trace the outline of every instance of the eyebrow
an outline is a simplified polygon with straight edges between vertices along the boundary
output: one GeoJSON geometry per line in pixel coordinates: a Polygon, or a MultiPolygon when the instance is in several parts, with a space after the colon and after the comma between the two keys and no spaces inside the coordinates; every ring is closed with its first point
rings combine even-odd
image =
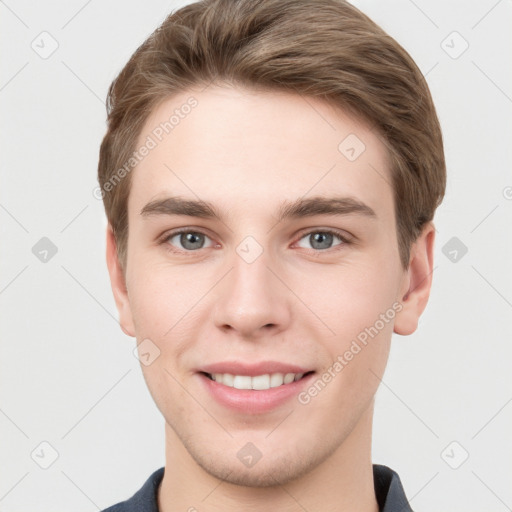
{"type": "MultiPolygon", "coordinates": [[[[279,222],[288,219],[304,218],[319,215],[345,215],[356,214],[376,218],[376,213],[371,207],[360,201],[350,197],[328,197],[319,196],[306,199],[300,198],[292,202],[285,202],[280,205],[277,218],[279,222]]],[[[201,218],[222,220],[222,216],[215,206],[208,202],[200,200],[190,200],[175,196],[151,201],[142,208],[140,215],[146,217],[157,215],[182,215],[201,218]]]]}

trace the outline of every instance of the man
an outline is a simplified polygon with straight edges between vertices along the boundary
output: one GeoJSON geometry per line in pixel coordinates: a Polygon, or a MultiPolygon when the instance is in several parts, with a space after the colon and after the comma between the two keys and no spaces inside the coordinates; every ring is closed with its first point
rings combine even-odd
{"type": "Polygon", "coordinates": [[[385,466],[371,464],[371,439],[374,396],[385,368],[393,332],[403,335],[414,333],[429,296],[433,265],[434,213],[444,194],[446,176],[441,130],[424,77],[405,50],[356,8],[340,0],[208,0],[191,4],[170,15],[131,58],[109,89],[108,130],[100,149],[99,180],[108,219],[107,262],[122,330],[136,338],[145,381],[166,423],[166,461],[133,497],[106,510],[110,512],[133,511],[328,510],[365,512],[411,510],[397,473],[385,466]]]}

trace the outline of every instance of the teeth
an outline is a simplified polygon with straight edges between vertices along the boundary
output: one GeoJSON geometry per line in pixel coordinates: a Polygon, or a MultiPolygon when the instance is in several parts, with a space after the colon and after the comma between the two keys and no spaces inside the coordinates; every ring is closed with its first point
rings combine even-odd
{"type": "Polygon", "coordinates": [[[265,390],[294,382],[299,380],[303,377],[304,373],[288,373],[286,374],[278,373],[266,374],[250,377],[252,376],[246,376],[227,374],[211,374],[211,379],[226,386],[238,389],[257,390],[265,390]]]}
{"type": "Polygon", "coordinates": [[[237,389],[252,389],[251,377],[249,376],[237,376],[239,375],[235,376],[234,377],[233,387],[237,389]]]}
{"type": "Polygon", "coordinates": [[[270,377],[269,373],[264,375],[256,376],[252,377],[252,389],[257,390],[262,390],[269,389],[270,387],[270,377]]]}
{"type": "Polygon", "coordinates": [[[277,387],[282,385],[284,381],[283,378],[283,374],[281,374],[275,373],[277,374],[272,374],[270,377],[270,382],[269,384],[271,388],[273,387],[277,387]]]}
{"type": "Polygon", "coordinates": [[[284,376],[284,383],[287,384],[288,384],[294,381],[295,377],[295,374],[291,373],[289,373],[284,376]]]}
{"type": "Polygon", "coordinates": [[[230,374],[223,374],[225,375],[221,375],[222,381],[223,384],[230,387],[233,387],[234,381],[234,376],[230,374]]]}

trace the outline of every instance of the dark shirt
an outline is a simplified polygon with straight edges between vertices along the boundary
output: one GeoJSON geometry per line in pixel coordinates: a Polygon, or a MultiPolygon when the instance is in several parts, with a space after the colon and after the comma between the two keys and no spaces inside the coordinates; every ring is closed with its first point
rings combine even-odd
{"type": "MultiPolygon", "coordinates": [[[[380,512],[413,512],[409,505],[406,497],[398,474],[387,466],[374,464],[373,468],[375,492],[380,512]]],[[[157,489],[163,477],[164,471],[164,466],[154,472],[147,480],[142,487],[129,499],[112,506],[101,512],[158,512],[157,501],[157,489]]]]}

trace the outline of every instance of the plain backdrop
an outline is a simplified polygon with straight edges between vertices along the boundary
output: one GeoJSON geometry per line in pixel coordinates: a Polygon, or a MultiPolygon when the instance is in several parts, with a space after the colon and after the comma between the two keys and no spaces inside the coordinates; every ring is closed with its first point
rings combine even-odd
{"type": "MultiPolygon", "coordinates": [[[[132,496],[154,470],[164,465],[164,424],[142,378],[138,360],[132,354],[136,342],[121,332],[106,270],[104,232],[106,224],[102,203],[94,197],[99,146],[105,131],[105,99],[108,86],[137,47],[171,11],[188,2],[126,0],[50,1],[0,0],[0,96],[2,128],[0,206],[1,259],[0,276],[1,345],[0,364],[0,508],[1,512],[72,510],[76,512],[92,512],[132,496]]],[[[433,94],[444,133],[448,173],[447,195],[435,218],[437,230],[434,281],[430,302],[414,336],[394,336],[389,364],[376,398],[373,459],[398,471],[414,511],[512,511],[512,394],[511,369],[512,343],[512,151],[512,74],[510,65],[512,42],[512,2],[508,0],[449,1],[441,0],[359,0],[355,3],[407,49],[424,73],[433,94]]]]}

